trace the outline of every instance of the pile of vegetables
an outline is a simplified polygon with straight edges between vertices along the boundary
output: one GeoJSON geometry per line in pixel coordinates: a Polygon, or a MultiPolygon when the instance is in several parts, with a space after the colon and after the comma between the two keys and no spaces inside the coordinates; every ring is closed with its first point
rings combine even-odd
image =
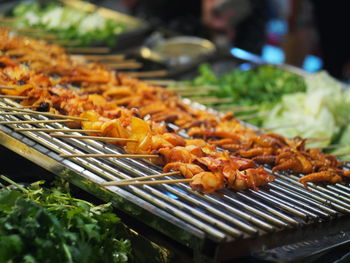
{"type": "MultiPolygon", "coordinates": [[[[270,131],[289,137],[300,136],[306,138],[320,138],[308,146],[325,147],[331,144],[337,149],[328,151],[334,153],[350,153],[350,90],[345,88],[343,84],[332,78],[328,73],[324,71],[303,77],[272,65],[264,65],[245,71],[235,69],[220,76],[216,76],[209,65],[204,64],[199,67],[199,75],[191,82],[191,86],[216,86],[215,90],[208,92],[207,96],[214,96],[218,98],[232,98],[231,103],[211,106],[219,110],[224,109],[231,110],[240,109],[237,105],[247,110],[236,113],[237,118],[245,115],[252,116],[243,120],[254,125],[266,128],[274,128],[270,131]]],[[[350,154],[341,158],[350,160],[350,154]]]]}
{"type": "Polygon", "coordinates": [[[16,6],[13,11],[13,15],[16,19],[14,23],[14,27],[25,28],[36,28],[40,29],[44,32],[55,34],[60,40],[70,40],[77,41],[82,46],[101,42],[110,46],[116,45],[116,36],[125,30],[125,26],[119,22],[111,19],[107,19],[97,13],[88,13],[84,11],[66,6],[62,6],[57,3],[51,2],[46,5],[42,5],[36,2],[25,2],[16,6]]]}
{"type": "Polygon", "coordinates": [[[13,184],[11,188],[0,185],[0,262],[24,262],[28,263],[45,262],[126,262],[130,259],[131,249],[130,241],[122,238],[123,232],[123,226],[119,218],[112,212],[109,204],[96,206],[86,201],[74,198],[70,195],[68,185],[61,183],[52,188],[48,189],[42,187],[43,182],[36,182],[24,188],[1,175],[0,177],[13,184]]]}
{"type": "Polygon", "coordinates": [[[306,87],[303,78],[293,73],[278,68],[272,65],[265,65],[245,71],[238,70],[234,69],[230,72],[224,74],[220,76],[216,76],[208,64],[204,64],[199,67],[199,76],[195,78],[192,84],[194,86],[218,86],[216,90],[211,91],[209,95],[218,97],[219,98],[232,98],[232,104],[246,106],[257,105],[270,105],[279,102],[282,95],[306,90],[306,87]]]}
{"type": "MultiPolygon", "coordinates": [[[[350,90],[343,87],[343,84],[335,80],[327,72],[324,71],[305,77],[305,80],[307,88],[306,92],[296,93],[282,96],[281,102],[272,108],[269,115],[263,117],[263,127],[281,127],[273,131],[290,137],[299,135],[308,138],[323,138],[312,146],[326,146],[330,144],[337,144],[339,146],[336,152],[350,152],[350,90]]],[[[343,158],[348,158],[348,155],[343,158]]]]}

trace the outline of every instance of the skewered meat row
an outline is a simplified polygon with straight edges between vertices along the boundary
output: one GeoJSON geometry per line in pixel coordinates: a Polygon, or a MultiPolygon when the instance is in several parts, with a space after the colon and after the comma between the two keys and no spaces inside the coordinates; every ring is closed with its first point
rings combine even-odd
{"type": "MultiPolygon", "coordinates": [[[[336,160],[335,156],[323,153],[317,149],[307,149],[305,146],[305,139],[298,137],[292,139],[288,139],[280,135],[272,133],[266,133],[262,134],[241,124],[237,119],[233,118],[233,114],[227,114],[220,117],[207,111],[195,109],[183,103],[178,97],[171,93],[158,87],[151,86],[141,81],[120,76],[121,83],[120,90],[116,87],[112,89],[101,90],[100,94],[109,101],[128,108],[137,108],[142,118],[150,114],[152,120],[159,122],[164,121],[173,123],[184,129],[187,129],[187,134],[193,137],[205,139],[210,143],[224,149],[228,150],[235,155],[242,157],[251,159],[258,164],[264,164],[272,166],[272,172],[282,171],[305,174],[299,181],[303,183],[310,182],[326,181],[332,183],[345,181],[349,177],[350,172],[342,169],[342,163],[336,160]]],[[[89,89],[84,89],[87,93],[89,89]]],[[[95,87],[94,92],[97,91],[95,87]]]]}
{"type": "MultiPolygon", "coordinates": [[[[100,130],[103,136],[131,139],[134,141],[122,142],[116,142],[119,146],[123,147],[127,153],[152,154],[159,154],[159,158],[149,160],[156,164],[164,166],[164,171],[178,171],[186,177],[194,179],[190,184],[193,189],[205,193],[209,193],[225,187],[237,190],[250,188],[254,189],[275,179],[263,169],[250,160],[232,156],[226,151],[218,151],[215,145],[211,145],[203,140],[186,140],[173,132],[168,132],[165,126],[150,120],[146,121],[137,117],[138,111],[116,106],[112,103],[107,102],[102,96],[94,94],[82,95],[73,90],[55,86],[54,80],[47,76],[34,73],[21,65],[3,67],[0,71],[0,83],[17,87],[15,89],[2,91],[8,94],[20,94],[27,97],[21,104],[36,106],[38,110],[83,117],[89,121],[75,122],[85,130],[100,130]],[[16,86],[20,79],[22,85],[16,86]]],[[[16,64],[11,61],[11,65],[16,64]]]]}
{"type": "MultiPolygon", "coordinates": [[[[50,50],[50,46],[42,42],[38,43],[46,48],[38,49],[34,42],[30,42],[31,52],[40,54],[32,55],[29,59],[20,53],[24,43],[9,37],[4,40],[9,42],[3,50],[3,54],[16,54],[15,60],[20,62],[24,61],[36,70],[40,69],[39,65],[44,63],[40,60],[43,56],[42,49],[49,53],[52,61],[46,68],[45,74],[57,74],[61,77],[56,79],[56,83],[64,85],[68,83],[78,84],[83,88],[81,92],[96,97],[96,93],[100,95],[111,105],[125,107],[130,109],[138,108],[138,115],[142,118],[150,116],[153,121],[158,122],[164,121],[174,123],[180,127],[187,130],[190,136],[207,140],[209,143],[230,151],[236,156],[248,158],[260,164],[267,164],[273,167],[273,172],[280,171],[289,171],[308,175],[301,178],[300,182],[315,181],[341,182],[349,175],[348,171],[341,169],[342,163],[337,161],[334,156],[325,154],[316,149],[306,149],[304,140],[299,138],[289,139],[273,133],[260,134],[256,131],[241,124],[238,120],[233,118],[233,114],[228,114],[220,117],[207,111],[195,109],[186,104],[173,93],[158,87],[149,85],[144,82],[130,78],[122,74],[115,74],[99,64],[82,64],[73,60],[56,46],[50,50]],[[62,54],[64,59],[56,59],[57,54],[62,54]]],[[[114,112],[113,107],[109,110],[114,112]]],[[[15,63],[10,61],[4,63],[15,63]]],[[[113,117],[112,113],[109,117],[113,117]]]]}

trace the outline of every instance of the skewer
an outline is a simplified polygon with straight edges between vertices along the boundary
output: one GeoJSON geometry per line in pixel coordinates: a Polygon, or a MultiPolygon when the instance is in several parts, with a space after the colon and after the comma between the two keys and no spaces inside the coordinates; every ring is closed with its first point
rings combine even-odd
{"type": "Polygon", "coordinates": [[[337,157],[345,156],[350,155],[350,152],[343,152],[339,153],[333,153],[331,154],[337,157]]]}
{"type": "MultiPolygon", "coordinates": [[[[163,79],[165,80],[151,79],[147,79],[149,80],[144,80],[144,82],[145,82],[152,85],[164,86],[175,85],[176,83],[176,81],[172,80],[167,80],[163,79]]],[[[167,89],[170,89],[170,87],[167,87],[167,89]]]]}
{"type": "Polygon", "coordinates": [[[51,134],[51,136],[59,138],[68,138],[85,139],[97,140],[106,141],[116,141],[133,142],[137,142],[137,140],[124,138],[107,137],[97,136],[88,136],[80,135],[62,134],[51,134]]]}
{"type": "MultiPolygon", "coordinates": [[[[109,182],[108,186],[115,186],[134,185],[145,185],[164,184],[168,184],[183,183],[187,183],[192,181],[194,179],[190,178],[186,178],[184,179],[180,179],[164,180],[146,181],[131,181],[133,182],[117,181],[113,182],[109,182]]],[[[100,185],[105,185],[108,183],[104,183],[100,185]]]]}
{"type": "Polygon", "coordinates": [[[71,53],[92,53],[105,54],[110,52],[110,48],[106,47],[66,47],[67,51],[71,53]]]}
{"type": "Polygon", "coordinates": [[[66,46],[66,48],[71,47],[73,47],[81,45],[81,42],[78,40],[74,40],[58,39],[53,39],[53,43],[54,42],[58,44],[66,46]]]}
{"type": "Polygon", "coordinates": [[[118,65],[126,63],[138,63],[138,61],[134,59],[128,59],[126,60],[111,60],[103,61],[102,63],[108,66],[113,65],[118,65]]]}
{"type": "Polygon", "coordinates": [[[340,147],[343,145],[337,144],[332,144],[334,145],[323,146],[319,146],[316,148],[323,149],[335,149],[340,147]]]}
{"type": "Polygon", "coordinates": [[[223,103],[227,103],[232,101],[232,99],[230,98],[225,98],[209,97],[192,97],[191,100],[195,101],[202,104],[210,104],[223,103]]]}
{"type": "Polygon", "coordinates": [[[142,67],[143,66],[142,63],[136,62],[125,62],[125,64],[124,61],[120,63],[104,63],[106,66],[112,69],[137,69],[142,67]]]}
{"type": "Polygon", "coordinates": [[[312,138],[306,138],[304,139],[308,142],[306,143],[317,142],[322,141],[326,141],[330,139],[329,137],[316,137],[312,138]]]}
{"type": "MultiPolygon", "coordinates": [[[[197,89],[211,91],[213,90],[217,90],[219,88],[216,86],[197,86],[199,87],[195,86],[182,86],[180,87],[167,87],[167,90],[170,90],[175,92],[178,91],[193,91],[194,89],[199,90],[197,89]]],[[[176,83],[175,81],[174,85],[176,83]]]]}
{"type": "Polygon", "coordinates": [[[59,114],[57,114],[46,112],[35,111],[27,109],[18,108],[12,107],[0,106],[0,109],[6,110],[10,110],[24,112],[30,114],[36,114],[40,115],[53,117],[60,118],[64,118],[68,119],[77,120],[88,121],[88,119],[80,117],[63,115],[59,114]]]}
{"type": "Polygon", "coordinates": [[[29,98],[25,96],[21,96],[9,95],[0,95],[0,98],[16,99],[26,99],[29,98]]]}
{"type": "Polygon", "coordinates": [[[281,125],[270,127],[264,127],[259,129],[259,130],[264,132],[265,131],[269,131],[278,129],[282,128],[286,128],[293,127],[303,124],[301,123],[291,123],[289,124],[281,125]]]}
{"type": "Polygon", "coordinates": [[[225,105],[221,105],[215,106],[215,109],[222,110],[229,110],[237,113],[238,112],[244,112],[255,111],[259,109],[259,106],[243,106],[228,104],[223,104],[225,105]]]}
{"type": "Polygon", "coordinates": [[[246,116],[237,117],[237,119],[242,120],[247,120],[255,118],[263,117],[268,115],[271,113],[267,112],[262,112],[264,113],[260,113],[245,115],[246,116]]]}
{"type": "Polygon", "coordinates": [[[165,76],[169,73],[168,72],[167,70],[160,70],[156,71],[152,71],[134,72],[123,72],[123,73],[132,77],[136,77],[140,78],[145,77],[160,77],[165,76]]]}
{"type": "Polygon", "coordinates": [[[45,128],[16,128],[13,130],[18,131],[35,131],[40,132],[68,132],[66,133],[75,132],[94,133],[101,133],[101,130],[91,130],[73,129],[63,129],[45,128]]]}
{"type": "Polygon", "coordinates": [[[4,86],[0,86],[0,89],[6,89],[13,90],[16,88],[14,87],[4,86]]]}
{"type": "Polygon", "coordinates": [[[125,59],[125,55],[83,55],[84,58],[89,61],[93,60],[94,61],[98,60],[101,61],[108,61],[112,60],[113,61],[121,61],[125,59]]]}
{"type": "Polygon", "coordinates": [[[75,120],[67,119],[61,119],[59,120],[37,120],[19,121],[0,121],[0,124],[29,124],[46,123],[58,123],[71,122],[75,120]]]}
{"type": "Polygon", "coordinates": [[[147,176],[133,178],[121,180],[116,181],[112,181],[104,183],[101,184],[103,185],[113,185],[115,183],[125,182],[140,181],[149,179],[154,178],[158,178],[166,176],[168,176],[182,174],[178,171],[174,171],[176,172],[171,172],[159,174],[147,176]]]}
{"type": "MultiPolygon", "coordinates": [[[[208,95],[208,91],[204,90],[197,89],[199,90],[185,90],[181,91],[171,90],[172,91],[179,95],[183,97],[192,97],[204,95],[208,95]]],[[[205,97],[201,97],[202,99],[207,98],[205,97]]]]}
{"type": "Polygon", "coordinates": [[[158,155],[144,154],[61,154],[59,155],[63,158],[71,158],[75,157],[88,158],[93,157],[100,158],[155,158],[159,157],[158,155]]]}
{"type": "Polygon", "coordinates": [[[25,115],[33,115],[33,113],[18,112],[0,112],[0,115],[14,115],[18,116],[25,115]]]}
{"type": "Polygon", "coordinates": [[[21,108],[26,109],[36,108],[39,106],[29,105],[22,105],[18,108],[21,109],[23,109],[21,108]]]}

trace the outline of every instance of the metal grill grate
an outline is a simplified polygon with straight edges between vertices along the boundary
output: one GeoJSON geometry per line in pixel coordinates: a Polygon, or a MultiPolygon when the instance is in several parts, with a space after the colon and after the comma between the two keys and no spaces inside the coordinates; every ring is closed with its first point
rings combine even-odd
{"type": "MultiPolygon", "coordinates": [[[[161,168],[143,160],[108,158],[80,158],[64,159],[59,156],[60,153],[70,154],[75,153],[111,153],[118,154],[123,153],[122,149],[110,144],[89,140],[83,140],[51,137],[48,133],[27,131],[15,132],[13,128],[65,128],[63,124],[54,123],[52,124],[12,124],[0,125],[1,143],[8,147],[9,138],[22,143],[39,153],[37,159],[44,155],[47,159],[39,161],[39,165],[47,168],[45,161],[50,160],[54,163],[52,171],[61,176],[65,176],[80,186],[108,199],[113,200],[121,209],[161,232],[190,247],[205,247],[207,243],[227,244],[243,240],[252,240],[258,237],[265,237],[270,233],[296,229],[312,224],[324,222],[350,213],[350,185],[340,184],[321,186],[310,183],[307,189],[297,181],[297,175],[281,175],[274,181],[263,187],[258,191],[250,190],[237,192],[226,189],[216,194],[202,195],[191,190],[189,186],[183,183],[175,185],[111,186],[103,187],[98,184],[108,181],[149,175],[161,172],[161,168]]],[[[0,115],[1,121],[20,120],[40,120],[49,118],[41,115],[0,115]]],[[[5,99],[0,102],[0,106],[16,106],[15,102],[5,99]]],[[[248,248],[249,251],[262,249],[265,245],[261,245],[248,248]]],[[[177,177],[172,176],[168,179],[177,177]]]]}

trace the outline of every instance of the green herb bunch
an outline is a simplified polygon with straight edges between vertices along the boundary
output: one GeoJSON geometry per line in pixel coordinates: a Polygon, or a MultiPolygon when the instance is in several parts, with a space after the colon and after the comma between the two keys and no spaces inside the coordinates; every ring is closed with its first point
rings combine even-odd
{"type": "Polygon", "coordinates": [[[221,98],[232,98],[232,104],[245,106],[260,105],[271,105],[280,101],[280,99],[284,94],[288,94],[296,92],[301,92],[306,90],[306,86],[303,78],[295,74],[271,65],[264,65],[245,71],[235,69],[220,76],[216,76],[208,64],[204,64],[199,67],[199,75],[193,82],[193,86],[216,86],[219,88],[212,91],[209,95],[221,98]]]}
{"type": "Polygon", "coordinates": [[[24,262],[28,263],[61,262],[77,262],[81,263],[90,262],[127,262],[131,252],[131,245],[129,241],[120,238],[124,230],[120,219],[112,212],[109,204],[96,206],[86,201],[74,198],[70,195],[68,186],[62,183],[50,189],[42,188],[43,181],[31,184],[27,189],[14,184],[18,187],[14,189],[0,187],[0,262],[24,262]]]}

